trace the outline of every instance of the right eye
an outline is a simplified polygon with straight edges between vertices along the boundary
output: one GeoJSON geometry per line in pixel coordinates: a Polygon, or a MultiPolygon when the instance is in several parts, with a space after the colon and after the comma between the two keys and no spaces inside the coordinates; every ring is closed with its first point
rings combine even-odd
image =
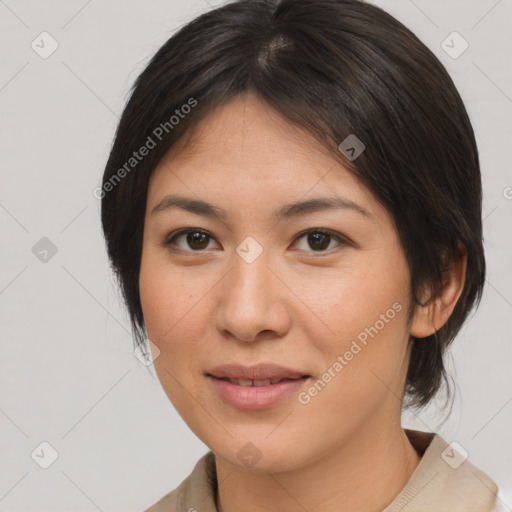
{"type": "Polygon", "coordinates": [[[191,228],[187,229],[183,229],[173,233],[168,237],[166,239],[165,246],[174,251],[176,247],[180,250],[187,252],[198,252],[207,248],[209,243],[213,238],[209,233],[197,228],[191,228]]]}

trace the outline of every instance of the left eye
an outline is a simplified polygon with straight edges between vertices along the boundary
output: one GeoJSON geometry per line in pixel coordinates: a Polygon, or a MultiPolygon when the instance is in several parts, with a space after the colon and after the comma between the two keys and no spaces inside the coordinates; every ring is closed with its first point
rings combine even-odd
{"type": "MultiPolygon", "coordinates": [[[[300,235],[295,239],[298,240],[304,239],[307,245],[315,252],[322,252],[329,248],[329,246],[333,240],[333,239],[338,241],[338,245],[345,245],[346,243],[344,239],[332,232],[328,230],[314,229],[316,230],[311,230],[300,235]]],[[[299,247],[300,250],[307,250],[309,248],[299,247]]]]}

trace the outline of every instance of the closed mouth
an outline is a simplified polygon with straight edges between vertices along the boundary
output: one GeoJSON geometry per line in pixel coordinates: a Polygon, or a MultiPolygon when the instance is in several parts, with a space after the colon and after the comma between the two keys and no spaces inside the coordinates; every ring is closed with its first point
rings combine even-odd
{"type": "Polygon", "coordinates": [[[297,381],[305,379],[311,377],[306,375],[302,377],[298,378],[280,378],[280,377],[268,379],[251,379],[235,378],[221,377],[221,378],[210,375],[210,377],[230,382],[231,384],[240,386],[245,387],[256,387],[267,386],[281,383],[282,382],[297,381]]]}

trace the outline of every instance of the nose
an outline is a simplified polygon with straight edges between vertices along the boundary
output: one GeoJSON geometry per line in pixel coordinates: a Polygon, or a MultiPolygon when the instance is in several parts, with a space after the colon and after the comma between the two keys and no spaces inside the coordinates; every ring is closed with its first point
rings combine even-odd
{"type": "Polygon", "coordinates": [[[216,327],[223,336],[246,342],[252,342],[262,339],[282,338],[289,331],[291,324],[289,305],[287,301],[290,294],[275,270],[269,268],[269,262],[264,255],[266,251],[250,264],[236,254],[234,258],[234,266],[223,280],[217,291],[216,327]]]}

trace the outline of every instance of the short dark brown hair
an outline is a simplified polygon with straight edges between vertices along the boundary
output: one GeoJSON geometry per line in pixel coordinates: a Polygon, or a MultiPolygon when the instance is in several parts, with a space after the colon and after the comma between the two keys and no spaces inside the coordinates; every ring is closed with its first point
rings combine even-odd
{"type": "Polygon", "coordinates": [[[485,275],[481,212],[482,193],[478,154],[473,130],[463,103],[444,66],[420,40],[397,20],[376,6],[357,0],[237,0],[198,16],[172,36],[156,53],[136,81],[121,118],[103,176],[101,218],[109,257],[129,312],[136,343],[142,345],[144,322],[139,293],[139,279],[145,210],[150,176],[163,156],[204,117],[233,97],[251,90],[292,123],[304,128],[360,179],[393,216],[411,272],[411,306],[418,305],[419,288],[428,283],[437,295],[441,289],[443,274],[450,259],[459,257],[461,243],[468,259],[464,289],[450,318],[434,335],[421,339],[411,338],[412,349],[406,384],[407,405],[421,408],[429,402],[447,379],[442,357],[475,304],[480,303],[485,275]],[[337,148],[352,133],[365,144],[365,151],[353,162],[337,148]],[[133,151],[152,146],[144,157],[133,161],[133,151]]]}

